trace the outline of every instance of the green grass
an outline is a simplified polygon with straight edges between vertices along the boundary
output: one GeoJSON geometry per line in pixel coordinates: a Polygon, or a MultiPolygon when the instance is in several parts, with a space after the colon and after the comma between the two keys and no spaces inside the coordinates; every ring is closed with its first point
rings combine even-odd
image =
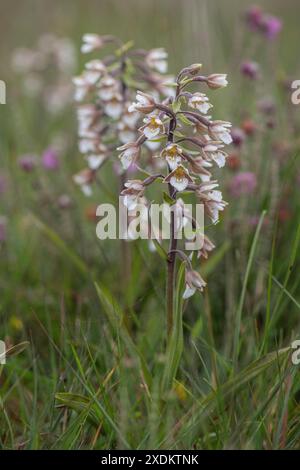
{"type": "MultiPolygon", "coordinates": [[[[125,312],[102,279],[99,285],[100,274],[95,263],[95,287],[90,271],[72,248],[67,248],[59,236],[40,223],[34,225],[34,250],[27,244],[22,256],[26,261],[18,283],[13,269],[5,283],[15,283],[15,292],[5,293],[6,306],[15,304],[15,312],[22,321],[22,327],[17,334],[7,312],[5,331],[8,336],[13,335],[15,343],[21,345],[9,356],[7,365],[2,367],[1,382],[1,430],[1,448],[59,448],[63,449],[88,448],[210,448],[276,448],[280,447],[297,448],[295,437],[299,381],[296,368],[290,364],[288,350],[290,334],[286,325],[282,325],[280,331],[269,324],[267,333],[254,331],[256,318],[251,318],[248,311],[244,311],[240,321],[232,325],[233,350],[237,340],[240,353],[235,366],[231,356],[223,353],[220,342],[225,339],[216,332],[223,319],[213,316],[214,295],[206,301],[197,297],[185,310],[182,324],[180,304],[170,351],[165,352],[164,310],[159,298],[147,300],[145,308],[134,311],[137,318],[131,332],[127,330],[124,320],[125,312]],[[55,280],[32,279],[26,275],[38,254],[58,273],[55,280]],[[72,297],[76,292],[85,299],[75,301],[72,297]],[[265,353],[258,357],[263,343],[265,353]],[[289,390],[289,399],[286,403],[287,386],[289,390]],[[238,336],[239,324],[243,333],[238,336]],[[209,315],[213,326],[210,331],[209,315]],[[28,283],[33,286],[30,294],[28,283]],[[284,423],[288,416],[288,426],[284,423]]],[[[294,305],[287,286],[280,288],[275,282],[267,301],[279,307],[283,321],[286,316],[280,305],[287,304],[292,316],[294,305]]],[[[135,293],[138,300],[146,286],[138,284],[135,293]]],[[[163,279],[157,281],[159,291],[163,289],[163,279]]],[[[221,269],[222,262],[214,268],[221,269]]],[[[210,280],[210,292],[214,289],[210,280]]],[[[254,241],[259,247],[259,238],[254,241]]]]}

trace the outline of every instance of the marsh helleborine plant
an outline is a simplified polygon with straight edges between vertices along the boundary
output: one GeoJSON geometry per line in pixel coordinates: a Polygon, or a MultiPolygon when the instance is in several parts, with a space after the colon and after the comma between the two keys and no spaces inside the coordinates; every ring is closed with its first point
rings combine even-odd
{"type": "MultiPolygon", "coordinates": [[[[166,50],[160,48],[147,51],[143,49],[134,49],[131,42],[123,44],[121,40],[111,35],[101,36],[94,34],[84,34],[81,50],[83,54],[93,53],[98,54],[100,50],[106,47],[110,48],[110,53],[101,59],[97,58],[87,62],[81,75],[73,79],[75,87],[75,100],[78,104],[77,114],[78,120],[79,150],[84,156],[87,166],[72,178],[80,186],[85,195],[91,196],[93,184],[97,179],[101,183],[99,176],[99,170],[106,162],[111,163],[119,178],[119,185],[122,189],[127,179],[127,174],[133,170],[130,158],[121,165],[117,156],[116,148],[124,143],[137,138],[137,123],[139,119],[139,113],[130,107],[137,88],[154,93],[157,99],[174,91],[168,87],[168,82],[173,81],[173,77],[164,76],[168,67],[166,50]]],[[[125,291],[130,277],[131,251],[128,242],[121,239],[121,255],[122,281],[125,291]]],[[[148,139],[147,146],[149,160],[153,162],[152,153],[160,145],[148,139]]]]}
{"type": "MultiPolygon", "coordinates": [[[[176,212],[185,211],[182,199],[177,197],[183,192],[194,193],[199,203],[203,204],[205,212],[214,224],[219,220],[219,213],[226,205],[219,190],[217,181],[212,179],[211,169],[215,163],[220,168],[225,165],[227,155],[224,151],[224,146],[232,141],[230,132],[231,124],[226,121],[214,120],[206,114],[212,107],[207,96],[203,93],[198,91],[194,92],[189,91],[189,86],[205,85],[212,90],[222,88],[227,85],[226,75],[222,74],[200,75],[201,64],[194,64],[183,69],[178,75],[174,84],[175,91],[174,95],[162,101],[158,101],[153,94],[137,91],[136,100],[128,109],[132,112],[139,112],[143,117],[143,124],[139,129],[140,136],[135,140],[120,147],[120,159],[125,169],[130,164],[142,170],[140,161],[142,154],[142,150],[148,139],[156,139],[162,147],[156,156],[164,165],[166,174],[149,175],[143,180],[128,180],[122,192],[125,204],[129,207],[144,197],[146,187],[158,180],[168,185],[168,196],[170,203],[175,210],[171,210],[170,225],[170,237],[167,261],[167,320],[169,334],[172,328],[175,279],[175,267],[176,255],[185,261],[186,271],[185,276],[186,288],[183,296],[186,300],[198,290],[202,292],[206,284],[200,275],[192,266],[192,257],[187,255],[184,250],[178,248],[175,233],[177,223],[176,212]]],[[[214,244],[203,234],[202,238],[203,242],[202,248],[198,252],[198,257],[207,258],[209,252],[214,249],[214,244]]],[[[189,213],[182,216],[190,217],[189,213]]]]}

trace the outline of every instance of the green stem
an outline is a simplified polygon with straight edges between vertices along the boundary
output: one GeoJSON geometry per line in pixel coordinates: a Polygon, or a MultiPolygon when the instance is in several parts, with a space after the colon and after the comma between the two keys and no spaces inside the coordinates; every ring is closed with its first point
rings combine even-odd
{"type": "MultiPolygon", "coordinates": [[[[175,212],[171,211],[170,235],[169,254],[167,262],[167,291],[166,295],[167,313],[167,328],[168,338],[171,334],[173,326],[174,310],[174,299],[175,277],[175,273],[176,251],[177,241],[175,238],[175,228],[174,213],[175,212]]],[[[170,191],[170,195],[172,198],[171,193],[170,191]]]]}
{"type": "MultiPolygon", "coordinates": [[[[167,319],[167,332],[168,338],[170,338],[173,326],[174,310],[174,301],[175,279],[175,270],[176,256],[177,240],[175,237],[175,215],[173,210],[171,210],[170,219],[170,237],[168,257],[167,264],[167,284],[166,297],[167,319]]],[[[174,142],[174,132],[176,125],[176,119],[172,118],[170,121],[168,135],[168,142],[174,142]]],[[[176,198],[176,191],[169,183],[169,195],[175,202],[176,198]]]]}

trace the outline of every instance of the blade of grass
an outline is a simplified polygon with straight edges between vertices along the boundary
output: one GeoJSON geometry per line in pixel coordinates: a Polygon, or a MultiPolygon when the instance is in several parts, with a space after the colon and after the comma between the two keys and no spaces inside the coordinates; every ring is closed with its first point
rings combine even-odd
{"type": "Polygon", "coordinates": [[[260,352],[259,354],[261,355],[266,352],[266,347],[269,330],[270,319],[271,313],[271,294],[272,290],[273,272],[274,260],[275,256],[276,236],[276,229],[275,229],[273,237],[272,244],[271,259],[269,265],[268,285],[267,292],[267,297],[266,316],[264,328],[264,333],[260,352]]]}
{"type": "Polygon", "coordinates": [[[282,299],[284,293],[289,296],[298,307],[299,309],[299,304],[289,293],[286,289],[297,258],[300,239],[300,223],[299,221],[297,228],[296,234],[292,248],[287,270],[283,284],[282,284],[276,279],[272,276],[273,279],[280,288],[281,286],[281,291],[278,298],[273,311],[273,315],[270,321],[270,327],[272,327],[276,321],[277,315],[276,315],[282,299]]]}
{"type": "MultiPolygon", "coordinates": [[[[274,351],[261,358],[256,360],[251,363],[244,369],[226,382],[222,384],[215,390],[203,397],[189,410],[187,414],[183,416],[176,426],[178,434],[178,440],[174,441],[169,445],[176,446],[181,438],[190,433],[190,439],[193,443],[198,433],[197,428],[201,423],[201,420],[208,416],[209,412],[212,412],[218,402],[220,396],[222,396],[222,400],[233,393],[238,391],[245,385],[246,385],[279,361],[284,361],[290,352],[290,348],[284,348],[277,351],[274,351]]],[[[160,447],[169,444],[167,440],[170,435],[174,436],[174,430],[172,430],[165,440],[160,443],[160,447]]]]}

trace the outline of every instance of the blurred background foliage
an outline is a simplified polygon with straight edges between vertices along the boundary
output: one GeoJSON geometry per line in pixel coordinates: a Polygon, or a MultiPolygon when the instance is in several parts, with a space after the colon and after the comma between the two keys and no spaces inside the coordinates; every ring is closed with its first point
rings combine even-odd
{"type": "Polygon", "coordinates": [[[23,2],[5,0],[1,1],[1,76],[10,71],[7,62],[13,48],[21,46],[33,47],[37,39],[42,33],[51,32],[59,36],[69,36],[79,46],[82,35],[87,31],[114,34],[123,40],[132,39],[141,47],[164,47],[169,51],[171,70],[196,61],[201,57],[202,62],[211,68],[228,66],[228,62],[232,56],[233,48],[243,46],[239,42],[241,13],[254,3],[280,17],[285,25],[281,38],[279,48],[280,62],[287,72],[293,73],[295,68],[295,60],[298,50],[298,31],[297,14],[299,7],[297,0],[274,1],[262,0],[256,2],[232,0],[221,1],[217,0],[150,0],[91,0],[87,2],[78,0],[51,1],[51,6],[47,0],[27,0],[23,2]]]}

